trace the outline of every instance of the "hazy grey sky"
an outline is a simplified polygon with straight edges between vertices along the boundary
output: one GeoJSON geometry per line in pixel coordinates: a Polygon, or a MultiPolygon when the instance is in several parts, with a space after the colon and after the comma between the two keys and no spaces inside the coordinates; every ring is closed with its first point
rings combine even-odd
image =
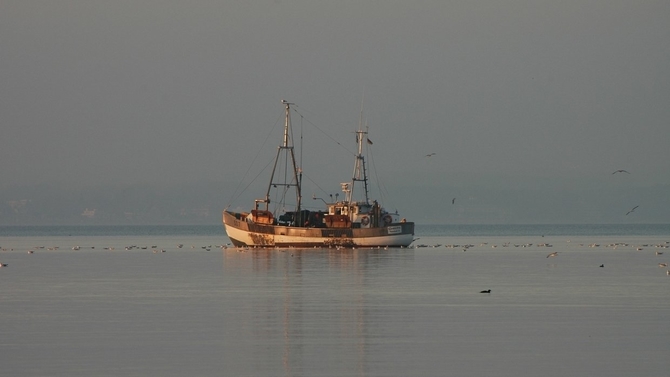
{"type": "MultiPolygon", "coordinates": [[[[597,194],[616,186],[629,193],[670,186],[670,1],[569,0],[565,1],[319,1],[303,0],[233,1],[1,1],[0,6],[0,185],[32,185],[47,182],[68,187],[149,183],[165,185],[199,181],[236,182],[242,178],[261,147],[268,150],[257,158],[262,161],[275,153],[278,138],[265,139],[282,112],[281,99],[292,101],[306,118],[343,143],[352,143],[362,98],[374,148],[375,167],[400,211],[431,207],[442,198],[456,196],[478,203],[480,209],[493,202],[501,190],[534,191],[561,207],[557,193],[573,192],[597,194]],[[420,187],[421,199],[405,197],[420,187]],[[616,169],[627,169],[631,175],[611,175],[616,169]]],[[[305,130],[305,152],[320,152],[304,161],[305,173],[324,189],[336,192],[352,173],[353,159],[340,148],[312,146],[315,138],[326,139],[323,134],[305,130]]],[[[670,193],[657,195],[647,206],[670,213],[670,193]]],[[[670,215],[657,214],[649,221],[670,221],[670,215]]],[[[630,197],[631,207],[646,199],[630,197]]],[[[222,192],[222,208],[230,196],[222,192]]]]}

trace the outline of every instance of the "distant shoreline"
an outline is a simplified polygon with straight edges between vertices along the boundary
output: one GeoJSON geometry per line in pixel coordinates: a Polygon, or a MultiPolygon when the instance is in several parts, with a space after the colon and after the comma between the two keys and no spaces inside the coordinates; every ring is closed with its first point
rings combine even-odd
{"type": "MultiPolygon", "coordinates": [[[[427,236],[596,236],[629,235],[670,236],[670,224],[416,224],[416,237],[427,236]]],[[[179,235],[226,236],[222,224],[201,224],[199,225],[4,225],[0,226],[0,237],[62,236],[98,236],[179,235]]]]}

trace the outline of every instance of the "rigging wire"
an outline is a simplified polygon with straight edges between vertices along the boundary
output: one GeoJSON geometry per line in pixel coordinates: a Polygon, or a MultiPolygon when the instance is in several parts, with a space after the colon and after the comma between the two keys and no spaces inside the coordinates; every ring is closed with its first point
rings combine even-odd
{"type": "Polygon", "coordinates": [[[300,142],[299,157],[300,165],[299,167],[302,171],[303,163],[303,122],[304,118],[301,114],[296,112],[300,117],[300,142]]]}
{"type": "Polygon", "coordinates": [[[316,129],[322,133],[328,138],[334,142],[350,154],[354,156],[356,155],[356,153],[351,151],[350,149],[344,146],[344,145],[320,128],[315,124],[310,121],[299,112],[297,110],[293,109],[299,116],[316,129]]]}
{"type": "Polygon", "coordinates": [[[367,153],[370,158],[370,166],[372,171],[375,178],[376,185],[378,189],[380,199],[380,203],[383,207],[383,205],[386,200],[386,196],[384,191],[386,191],[385,187],[382,183],[379,177],[378,173],[372,152],[370,147],[368,145],[367,153]]]}
{"type": "MultiPolygon", "coordinates": [[[[299,153],[300,168],[300,173],[325,195],[329,193],[320,186],[302,171],[303,157],[304,127],[305,122],[313,127],[352,156],[357,156],[357,154],[312,122],[296,109],[297,105],[295,103],[291,109],[300,117],[300,138],[299,142],[300,148],[299,153]]],[[[263,148],[260,148],[252,161],[243,178],[239,183],[226,207],[227,208],[245,192],[271,164],[274,160],[270,160],[260,172],[238,193],[240,187],[248,175],[252,167],[258,158],[263,148]]],[[[369,157],[371,172],[373,173],[379,193],[380,204],[383,204],[388,196],[388,192],[380,179],[374,160],[371,146],[366,144],[366,156],[369,157]]],[[[285,185],[282,195],[278,189],[275,196],[275,208],[274,212],[278,211],[279,204],[285,205],[286,195],[291,184],[298,185],[293,176],[290,184],[285,185]],[[278,200],[281,195],[282,199],[278,200]]],[[[263,142],[262,146],[265,146],[271,134],[280,122],[282,116],[280,115],[263,142]]],[[[287,182],[288,174],[288,158],[284,163],[284,181],[287,182]]],[[[293,130],[291,126],[291,140],[293,140],[293,130]]]]}
{"type": "Polygon", "coordinates": [[[229,208],[232,203],[239,198],[260,175],[275,159],[270,160],[266,166],[253,178],[251,182],[245,186],[243,190],[238,193],[240,187],[246,178],[255,162],[259,157],[261,152],[268,141],[270,136],[282,117],[283,116],[279,116],[275,122],[273,126],[266,135],[265,139],[253,159],[251,164],[249,164],[247,170],[231,195],[231,197],[227,203],[225,209],[229,208]]]}

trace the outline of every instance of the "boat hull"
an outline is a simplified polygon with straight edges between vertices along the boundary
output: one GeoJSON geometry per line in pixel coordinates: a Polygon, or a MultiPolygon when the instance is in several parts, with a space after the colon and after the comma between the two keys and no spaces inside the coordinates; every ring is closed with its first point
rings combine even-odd
{"type": "Polygon", "coordinates": [[[232,212],[223,211],[223,223],[227,234],[233,244],[238,247],[295,247],[300,248],[311,247],[407,247],[413,242],[414,230],[414,222],[394,223],[387,226],[376,228],[318,228],[296,227],[250,223],[232,212]]]}

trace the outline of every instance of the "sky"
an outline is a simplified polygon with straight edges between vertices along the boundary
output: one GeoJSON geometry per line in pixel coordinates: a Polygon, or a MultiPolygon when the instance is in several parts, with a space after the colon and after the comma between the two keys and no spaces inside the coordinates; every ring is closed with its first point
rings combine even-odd
{"type": "MultiPolygon", "coordinates": [[[[66,191],[152,186],[180,189],[184,197],[197,185],[221,186],[220,205],[247,208],[254,202],[235,203],[237,187],[246,188],[276,152],[284,99],[295,103],[294,129],[303,131],[301,165],[306,176],[305,197],[339,192],[339,183],[350,179],[353,164],[354,136],[362,112],[374,145],[369,169],[382,183],[387,206],[418,222],[457,223],[670,222],[670,22],[670,1],[567,0],[563,1],[319,1],[297,0],[230,1],[0,1],[0,188],[20,199],[22,190],[41,186],[66,191]],[[623,214],[638,204],[634,216],[623,214]],[[611,174],[621,168],[630,173],[611,174]]],[[[263,197],[268,177],[254,179],[249,198],[263,197]]]]}

